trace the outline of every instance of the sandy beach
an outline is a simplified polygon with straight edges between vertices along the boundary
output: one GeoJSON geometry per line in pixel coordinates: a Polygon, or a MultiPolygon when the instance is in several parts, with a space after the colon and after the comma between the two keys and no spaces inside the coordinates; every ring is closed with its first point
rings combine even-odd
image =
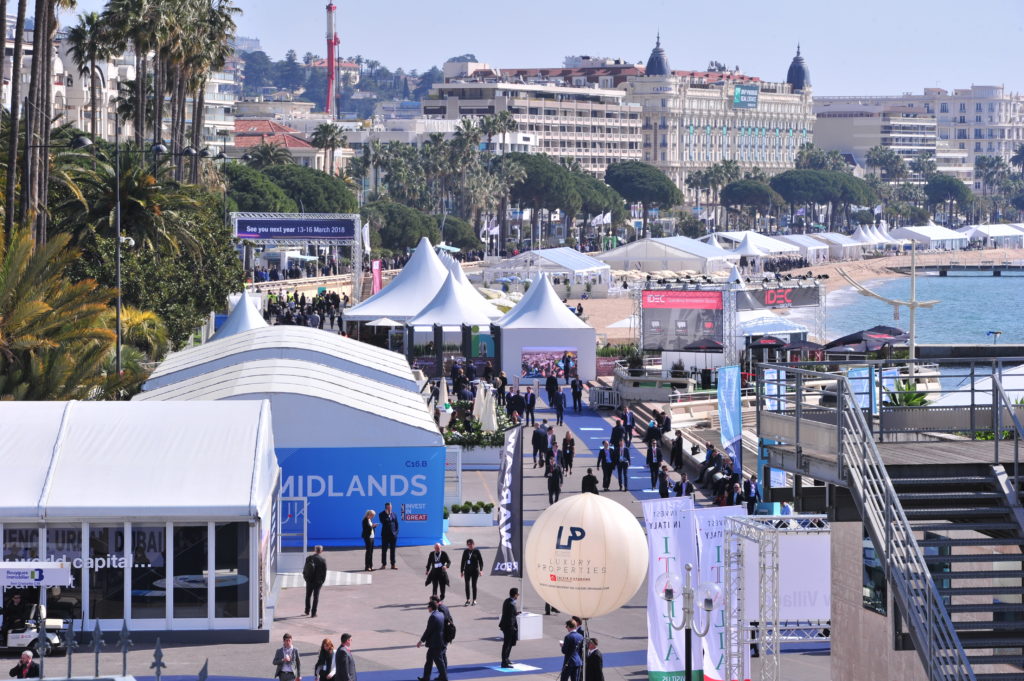
{"type": "MultiPolygon", "coordinates": [[[[833,262],[793,271],[801,275],[810,272],[816,275],[827,274],[826,289],[829,293],[848,287],[848,282],[836,271],[841,268],[858,282],[893,278],[904,276],[890,270],[891,267],[910,266],[910,254],[837,262],[833,262]]],[[[600,337],[607,339],[609,343],[624,343],[633,341],[633,332],[628,328],[610,328],[611,325],[627,318],[634,313],[635,300],[628,297],[580,300],[575,298],[568,300],[573,305],[583,302],[585,320],[596,329],[600,337]]],[[[1024,249],[988,249],[973,251],[931,252],[917,253],[916,260],[918,265],[943,264],[954,262],[965,264],[998,263],[1018,261],[1024,261],[1024,249]]]]}

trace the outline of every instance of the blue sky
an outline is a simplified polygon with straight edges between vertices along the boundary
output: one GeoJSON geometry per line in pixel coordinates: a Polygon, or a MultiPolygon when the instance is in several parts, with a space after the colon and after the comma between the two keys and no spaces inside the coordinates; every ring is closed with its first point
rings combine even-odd
{"type": "MultiPolygon", "coordinates": [[[[783,80],[798,41],[810,67],[815,95],[894,94],[931,87],[967,87],[972,84],[1003,85],[1016,92],[1024,91],[1024,0],[860,0],[856,2],[809,0],[632,0],[521,0],[507,4],[486,0],[383,0],[355,2],[336,0],[343,54],[375,59],[390,68],[426,69],[460,53],[474,53],[480,60],[499,67],[547,67],[560,66],[565,55],[584,54],[646,61],[659,29],[673,69],[704,70],[711,59],[767,80],[783,80]]],[[[325,0],[235,0],[244,13],[238,20],[239,34],[259,38],[271,58],[282,58],[287,49],[324,55],[325,0]]],[[[104,0],[78,0],[79,12],[102,9],[104,0]]]]}

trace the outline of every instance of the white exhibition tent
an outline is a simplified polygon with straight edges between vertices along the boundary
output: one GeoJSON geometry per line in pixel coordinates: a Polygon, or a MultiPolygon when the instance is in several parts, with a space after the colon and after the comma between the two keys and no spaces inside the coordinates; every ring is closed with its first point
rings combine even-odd
{"type": "Polygon", "coordinates": [[[1019,248],[1024,247],[1024,231],[1020,230],[1009,224],[994,224],[990,225],[975,225],[962,228],[956,231],[962,234],[970,240],[982,241],[991,246],[1005,248],[1019,248]]]}
{"type": "Polygon", "coordinates": [[[267,359],[282,359],[301,360],[345,371],[387,384],[410,390],[417,390],[417,383],[404,355],[333,333],[309,327],[290,325],[276,325],[240,332],[214,343],[208,343],[169,354],[156,368],[144,385],[144,390],[155,389],[242,362],[267,359]]]}
{"type": "Polygon", "coordinates": [[[109,402],[9,402],[0,403],[0,466],[16,475],[17,484],[8,484],[0,502],[0,522],[98,519],[164,522],[180,519],[224,519],[253,520],[270,509],[280,478],[270,426],[270,407],[267,402],[253,401],[217,404],[109,402]]]}
{"type": "Polygon", "coordinates": [[[505,259],[488,268],[488,280],[516,276],[529,281],[539,274],[545,274],[559,279],[561,283],[610,285],[610,268],[607,263],[569,247],[560,247],[527,251],[505,259]]]}
{"type": "Polygon", "coordinates": [[[747,230],[743,231],[724,231],[716,232],[703,240],[716,237],[739,245],[746,239],[759,250],[771,255],[785,255],[798,253],[799,249],[794,245],[755,231],[747,230]]]}
{"type": "Polygon", "coordinates": [[[851,239],[864,245],[867,247],[873,247],[879,244],[878,238],[869,233],[864,226],[859,226],[851,236],[851,239]]]}
{"type": "Polygon", "coordinates": [[[774,238],[796,246],[800,249],[801,254],[809,263],[814,264],[825,262],[829,259],[829,247],[825,244],[805,234],[794,234],[790,235],[779,235],[774,238]]]}
{"type": "Polygon", "coordinates": [[[956,250],[966,248],[969,239],[963,234],[939,225],[925,225],[921,226],[904,227],[893,230],[890,234],[891,238],[898,239],[911,240],[930,249],[945,250],[956,250]]]}
{"type": "Polygon", "coordinates": [[[419,313],[434,296],[450,273],[435,253],[428,240],[424,237],[420,241],[416,249],[406,264],[390,283],[368,299],[344,311],[343,317],[345,321],[370,321],[385,317],[399,321],[404,321],[419,313]]]}
{"type": "Polygon", "coordinates": [[[235,303],[232,311],[209,340],[216,341],[238,333],[260,328],[265,328],[269,326],[263,317],[260,308],[260,299],[246,290],[242,292],[235,303]]]}
{"type": "Polygon", "coordinates": [[[581,380],[590,381],[596,379],[596,331],[562,303],[547,277],[539,276],[534,281],[519,303],[495,324],[501,328],[501,367],[508,376],[519,375],[522,367],[522,351],[524,347],[542,347],[560,350],[571,349],[577,352],[578,373],[581,380]]]}
{"type": "Polygon", "coordinates": [[[270,400],[275,446],[280,449],[299,448],[337,448],[341,442],[346,448],[392,446],[396,443],[409,447],[444,444],[422,397],[417,392],[385,384],[366,377],[311,362],[287,359],[261,359],[232,365],[138,394],[132,401],[233,400],[270,400]]]}
{"type": "Polygon", "coordinates": [[[406,324],[411,327],[432,327],[437,324],[443,327],[478,326],[488,327],[491,321],[502,316],[500,311],[481,297],[478,293],[474,293],[458,283],[454,274],[449,273],[444,283],[433,298],[425,305],[419,313],[406,320],[406,324]]]}
{"type": "Polygon", "coordinates": [[[857,258],[862,255],[867,244],[853,240],[849,236],[832,232],[820,232],[808,235],[828,246],[830,259],[833,260],[843,260],[857,258]]]}
{"type": "Polygon", "coordinates": [[[748,234],[743,237],[738,246],[733,251],[734,254],[749,258],[761,258],[769,256],[769,252],[755,245],[748,234]]]}
{"type": "Polygon", "coordinates": [[[461,264],[447,252],[442,251],[439,255],[441,262],[449,271],[455,279],[458,285],[464,288],[468,293],[470,297],[477,298],[490,310],[489,315],[495,320],[504,314],[499,310],[483,296],[480,292],[467,278],[461,264]]]}
{"type": "Polygon", "coordinates": [[[615,269],[626,270],[635,269],[650,272],[661,270],[683,271],[687,270],[708,274],[729,269],[741,257],[733,252],[707,243],[683,236],[641,239],[618,247],[598,255],[597,258],[615,269]]]}

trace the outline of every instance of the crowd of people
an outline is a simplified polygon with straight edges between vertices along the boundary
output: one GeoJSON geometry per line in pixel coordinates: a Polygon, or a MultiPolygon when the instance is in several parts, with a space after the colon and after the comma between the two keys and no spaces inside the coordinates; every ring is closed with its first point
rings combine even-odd
{"type": "Polygon", "coordinates": [[[325,291],[307,297],[305,293],[281,290],[267,292],[267,303],[264,310],[264,317],[268,323],[280,325],[295,325],[334,330],[336,324],[340,332],[342,327],[341,318],[342,310],[349,306],[350,299],[347,293],[338,294],[334,291],[325,291]]]}

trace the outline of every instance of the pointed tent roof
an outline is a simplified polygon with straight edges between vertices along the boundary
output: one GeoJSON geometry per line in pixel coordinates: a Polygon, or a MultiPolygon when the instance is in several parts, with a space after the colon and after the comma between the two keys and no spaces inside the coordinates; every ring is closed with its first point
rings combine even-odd
{"type": "Polygon", "coordinates": [[[722,249],[722,245],[715,236],[716,235],[712,234],[706,239],[705,243],[716,248],[722,249]]]}
{"type": "Polygon", "coordinates": [[[856,231],[850,236],[853,240],[863,244],[873,244],[877,242],[865,231],[864,227],[858,227],[856,231]]]}
{"type": "Polygon", "coordinates": [[[231,313],[212,337],[211,341],[219,340],[238,333],[268,326],[258,308],[258,298],[250,294],[248,290],[244,290],[231,313]]]}
{"type": "Polygon", "coordinates": [[[589,325],[572,312],[562,303],[549,280],[543,276],[538,276],[518,304],[495,324],[503,328],[542,329],[591,329],[589,325]]]}
{"type": "Polygon", "coordinates": [[[404,321],[420,312],[438,291],[449,272],[435,253],[428,240],[424,237],[420,241],[412,256],[395,278],[379,292],[362,302],[345,311],[344,319],[348,321],[366,321],[386,317],[400,321],[404,321]]]}
{"type": "Polygon", "coordinates": [[[504,314],[487,300],[473,284],[468,280],[460,263],[448,253],[443,253],[439,256],[442,263],[455,278],[457,283],[468,291],[471,296],[478,298],[490,311],[488,316],[492,319],[498,319],[504,314]]]}
{"type": "Polygon", "coordinates": [[[737,266],[734,264],[731,269],[728,279],[728,283],[743,283],[743,278],[737,266]]]}
{"type": "Polygon", "coordinates": [[[487,326],[491,323],[490,306],[480,296],[474,297],[463,286],[459,285],[454,275],[449,273],[444,283],[434,296],[420,312],[406,320],[408,326],[431,326],[435,325],[448,326],[474,325],[487,326]]]}
{"type": "Polygon", "coordinates": [[[732,252],[737,255],[751,257],[763,257],[769,255],[769,253],[761,249],[752,243],[750,236],[749,234],[744,236],[738,247],[732,252]]]}

